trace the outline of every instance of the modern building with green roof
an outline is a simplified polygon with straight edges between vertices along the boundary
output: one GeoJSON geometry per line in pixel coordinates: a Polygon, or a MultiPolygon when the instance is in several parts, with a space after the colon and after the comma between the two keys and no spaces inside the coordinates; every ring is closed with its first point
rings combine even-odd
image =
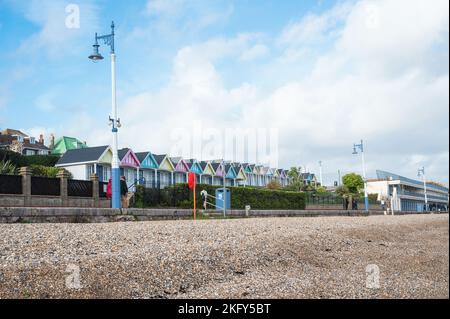
{"type": "Polygon", "coordinates": [[[56,141],[52,150],[52,154],[55,155],[61,156],[67,152],[69,150],[77,149],[86,148],[88,147],[85,142],[82,142],[76,138],[71,137],[63,136],[56,141]]]}

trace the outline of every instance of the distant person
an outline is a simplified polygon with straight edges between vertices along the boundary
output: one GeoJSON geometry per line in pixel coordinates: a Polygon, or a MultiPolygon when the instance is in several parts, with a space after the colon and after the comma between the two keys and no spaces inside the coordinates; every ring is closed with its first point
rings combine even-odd
{"type": "Polygon", "coordinates": [[[357,210],[358,208],[358,204],[356,199],[354,197],[352,200],[352,210],[357,210]]]}
{"type": "Polygon", "coordinates": [[[349,201],[348,197],[344,197],[343,200],[343,208],[344,210],[348,210],[349,205],[349,201]]]}
{"type": "Polygon", "coordinates": [[[385,206],[386,208],[385,201],[384,199],[383,199],[381,199],[381,207],[382,211],[385,211],[385,206]]]}
{"type": "Polygon", "coordinates": [[[110,207],[112,207],[112,180],[111,178],[108,180],[106,194],[106,198],[109,199],[110,203],[110,207]]]}
{"type": "Polygon", "coordinates": [[[128,187],[127,185],[125,176],[121,176],[120,181],[120,190],[121,194],[122,208],[128,208],[128,200],[127,196],[128,192],[128,187]]]}

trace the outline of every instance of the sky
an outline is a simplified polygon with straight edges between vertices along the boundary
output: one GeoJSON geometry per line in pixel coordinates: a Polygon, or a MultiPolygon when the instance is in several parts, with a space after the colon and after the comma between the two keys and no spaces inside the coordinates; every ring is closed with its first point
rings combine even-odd
{"type": "Polygon", "coordinates": [[[95,33],[108,34],[112,19],[116,24],[117,96],[118,113],[122,123],[119,133],[119,146],[141,151],[207,159],[223,157],[238,161],[255,161],[285,168],[296,166],[318,173],[321,160],[324,184],[330,185],[338,179],[338,171],[362,173],[361,156],[352,154],[353,144],[363,140],[367,177],[375,177],[377,168],[415,179],[419,167],[425,166],[427,179],[449,184],[449,4],[447,0],[305,1],[291,0],[150,0],[118,1],[0,0],[0,128],[17,128],[35,136],[75,136],[92,146],[110,144],[111,138],[108,117],[111,113],[111,78],[109,48],[101,42],[100,51],[106,59],[95,64],[86,57],[91,53],[95,33]]]}

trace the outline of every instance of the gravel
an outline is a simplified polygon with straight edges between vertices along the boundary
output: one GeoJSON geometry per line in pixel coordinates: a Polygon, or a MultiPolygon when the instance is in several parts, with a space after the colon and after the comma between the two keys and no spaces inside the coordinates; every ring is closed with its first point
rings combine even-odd
{"type": "Polygon", "coordinates": [[[129,222],[96,224],[0,224],[0,298],[449,298],[449,215],[429,215],[350,217],[286,218],[180,221],[129,222]]]}

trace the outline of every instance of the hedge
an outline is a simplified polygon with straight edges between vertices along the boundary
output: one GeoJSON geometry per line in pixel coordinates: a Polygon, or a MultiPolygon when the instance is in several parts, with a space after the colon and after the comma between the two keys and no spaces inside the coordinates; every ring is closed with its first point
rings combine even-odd
{"type": "Polygon", "coordinates": [[[0,160],[9,161],[18,167],[37,165],[52,167],[56,164],[60,157],[53,155],[35,155],[25,156],[15,152],[4,150],[0,150],[0,160]]]}
{"type": "MultiPolygon", "coordinates": [[[[245,205],[250,205],[252,209],[281,209],[286,210],[290,209],[297,210],[301,210],[305,209],[305,193],[293,192],[245,187],[229,187],[231,191],[231,209],[245,209],[245,205]]],[[[143,186],[138,186],[135,195],[135,202],[134,206],[139,208],[158,207],[192,208],[193,204],[192,191],[189,189],[187,184],[178,184],[161,190],[157,189],[144,188],[143,186]]],[[[200,194],[201,190],[206,190],[208,194],[215,195],[215,190],[222,186],[216,186],[203,184],[199,184],[196,189],[197,205],[200,209],[203,207],[203,199],[200,194]]],[[[213,198],[208,200],[213,202],[213,198]]]]}

